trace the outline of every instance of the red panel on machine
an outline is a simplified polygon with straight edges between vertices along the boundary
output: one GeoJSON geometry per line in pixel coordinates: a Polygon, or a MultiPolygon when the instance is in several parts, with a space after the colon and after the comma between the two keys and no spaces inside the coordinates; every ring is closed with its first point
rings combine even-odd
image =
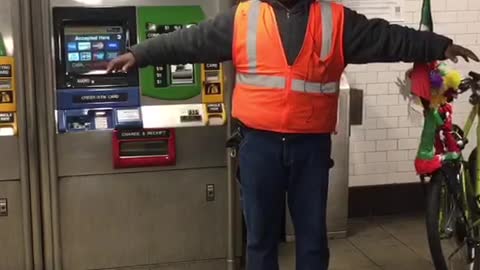
{"type": "Polygon", "coordinates": [[[175,133],[175,129],[136,129],[134,130],[114,130],[112,141],[113,141],[113,164],[116,169],[126,168],[160,166],[171,166],[176,164],[176,154],[175,133]]]}

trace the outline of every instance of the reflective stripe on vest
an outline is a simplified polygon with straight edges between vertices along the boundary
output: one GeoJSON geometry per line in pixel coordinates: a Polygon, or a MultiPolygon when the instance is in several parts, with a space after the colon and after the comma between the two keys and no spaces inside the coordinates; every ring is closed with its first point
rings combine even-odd
{"type": "MultiPolygon", "coordinates": [[[[285,78],[278,76],[259,75],[251,74],[244,74],[238,73],[236,76],[236,82],[245,85],[275,89],[282,90],[286,88],[286,82],[285,78]]],[[[337,92],[339,88],[339,83],[335,82],[327,83],[323,84],[321,83],[309,82],[302,80],[293,80],[292,83],[292,87],[291,87],[293,91],[310,93],[318,93],[333,94],[337,92]]]]}
{"type": "Polygon", "coordinates": [[[253,0],[251,4],[250,13],[249,11],[248,20],[247,45],[247,49],[248,65],[250,73],[256,73],[257,61],[257,42],[258,26],[260,15],[260,10],[261,1],[257,0],[253,0]]]}
{"type": "MultiPolygon", "coordinates": [[[[248,64],[249,69],[250,73],[256,73],[257,61],[257,50],[256,48],[257,44],[258,26],[260,15],[260,10],[261,0],[252,0],[251,5],[248,16],[247,50],[248,64]]],[[[322,23],[322,40],[321,59],[325,59],[330,53],[332,48],[333,34],[333,15],[332,8],[330,3],[326,3],[320,2],[322,23]]]]}
{"type": "Polygon", "coordinates": [[[282,90],[286,88],[286,81],[284,77],[276,76],[261,75],[251,74],[247,74],[237,73],[236,78],[237,83],[239,83],[252,86],[269,88],[278,89],[282,90]]]}
{"type": "Polygon", "coordinates": [[[293,80],[292,83],[292,89],[293,91],[310,93],[317,93],[332,94],[336,93],[339,89],[339,83],[335,82],[326,83],[322,84],[323,83],[308,82],[301,80],[293,80]]]}

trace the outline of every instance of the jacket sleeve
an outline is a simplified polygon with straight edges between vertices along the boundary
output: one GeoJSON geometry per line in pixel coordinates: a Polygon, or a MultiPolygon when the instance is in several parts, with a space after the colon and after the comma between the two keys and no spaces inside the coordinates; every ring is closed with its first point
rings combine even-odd
{"type": "Polygon", "coordinates": [[[377,62],[429,62],[437,60],[445,60],[445,51],[448,46],[452,44],[452,40],[446,37],[431,32],[419,31],[403,26],[391,24],[385,20],[381,19],[368,19],[364,16],[348,8],[345,8],[344,25],[344,56],[346,64],[361,64],[377,62]]]}
{"type": "Polygon", "coordinates": [[[164,64],[206,63],[211,62],[221,62],[231,60],[232,56],[233,25],[236,8],[236,6],[226,12],[221,13],[212,19],[204,21],[195,26],[175,31],[167,34],[163,34],[133,46],[130,50],[134,55],[139,67],[144,67],[149,65],[164,64]]]}

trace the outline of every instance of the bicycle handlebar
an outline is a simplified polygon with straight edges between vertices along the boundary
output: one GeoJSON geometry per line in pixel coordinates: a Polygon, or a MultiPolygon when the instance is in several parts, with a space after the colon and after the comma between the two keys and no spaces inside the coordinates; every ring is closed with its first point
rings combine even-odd
{"type": "Polygon", "coordinates": [[[463,79],[459,87],[459,93],[461,94],[469,90],[472,90],[473,94],[474,95],[478,95],[477,91],[479,91],[480,89],[480,74],[472,71],[470,71],[467,78],[463,79]]]}
{"type": "Polygon", "coordinates": [[[470,71],[468,75],[475,81],[478,82],[480,81],[480,74],[472,71],[470,71]]]}

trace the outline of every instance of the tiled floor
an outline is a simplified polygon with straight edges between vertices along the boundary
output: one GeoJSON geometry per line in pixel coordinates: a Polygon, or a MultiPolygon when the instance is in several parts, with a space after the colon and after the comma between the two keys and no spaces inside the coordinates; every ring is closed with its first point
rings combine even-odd
{"type": "MultiPolygon", "coordinates": [[[[350,220],[348,239],[330,240],[331,254],[331,270],[378,270],[382,269],[389,270],[434,270],[430,257],[427,242],[423,215],[411,215],[407,216],[400,216],[350,220]]],[[[295,259],[294,258],[294,245],[290,243],[282,246],[281,251],[281,270],[294,270],[295,259]]]]}

